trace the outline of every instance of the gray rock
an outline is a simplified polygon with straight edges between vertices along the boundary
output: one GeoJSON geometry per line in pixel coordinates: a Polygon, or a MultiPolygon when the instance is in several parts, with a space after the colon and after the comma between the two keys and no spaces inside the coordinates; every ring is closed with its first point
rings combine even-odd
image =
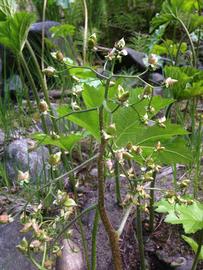
{"type": "Polygon", "coordinates": [[[162,74],[155,72],[153,73],[151,73],[149,77],[150,81],[154,84],[158,85],[162,84],[164,80],[164,76],[162,74]]]}
{"type": "Polygon", "coordinates": [[[128,52],[127,56],[123,57],[122,60],[122,64],[121,62],[122,67],[125,66],[127,68],[131,68],[133,66],[137,66],[135,67],[139,70],[145,70],[146,68],[145,64],[144,66],[143,58],[147,57],[146,56],[146,54],[141,52],[136,51],[130,48],[126,48],[127,52],[128,52]]]}
{"type": "Polygon", "coordinates": [[[30,175],[31,179],[32,180],[36,181],[38,179],[43,179],[45,171],[45,165],[48,158],[48,149],[44,146],[40,146],[35,149],[31,150],[32,146],[34,143],[34,141],[30,139],[18,139],[9,144],[7,148],[5,150],[5,158],[7,173],[9,178],[13,181],[15,181],[17,177],[17,173],[19,169],[20,170],[24,172],[29,170],[30,175]]]}
{"type": "Polygon", "coordinates": [[[0,226],[0,269],[3,270],[36,270],[36,269],[31,263],[16,247],[20,242],[24,236],[19,232],[22,227],[19,222],[15,221],[9,224],[1,225],[0,226]]]}
{"type": "Polygon", "coordinates": [[[75,243],[70,240],[63,240],[63,243],[62,256],[57,258],[56,265],[56,270],[85,270],[85,266],[84,263],[82,253],[79,249],[75,243]]]}
{"type": "Polygon", "coordinates": [[[29,35],[36,34],[42,34],[42,30],[44,26],[45,36],[47,37],[51,37],[51,34],[49,30],[51,27],[60,25],[60,23],[53,21],[46,21],[44,22],[39,22],[32,24],[29,30],[29,35]]]}
{"type": "Polygon", "coordinates": [[[4,144],[5,136],[5,134],[3,130],[1,128],[0,131],[0,146],[4,144]]]}

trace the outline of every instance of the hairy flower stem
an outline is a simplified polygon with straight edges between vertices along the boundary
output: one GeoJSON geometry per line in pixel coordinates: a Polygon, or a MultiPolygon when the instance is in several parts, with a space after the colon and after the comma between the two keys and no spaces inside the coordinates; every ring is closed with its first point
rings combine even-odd
{"type": "Polygon", "coordinates": [[[151,181],[150,186],[150,196],[149,211],[149,228],[150,232],[153,232],[154,228],[154,209],[155,193],[154,195],[155,191],[154,189],[155,187],[155,183],[156,173],[154,173],[153,176],[154,179],[151,181]]]}
{"type": "MultiPolygon", "coordinates": [[[[104,200],[105,200],[105,162],[104,158],[106,147],[107,141],[106,141],[103,133],[104,127],[104,108],[103,104],[102,104],[99,109],[99,120],[100,136],[101,136],[99,148],[98,165],[98,206],[100,217],[105,229],[108,236],[112,253],[112,256],[115,270],[122,270],[122,263],[119,245],[119,238],[118,234],[112,225],[109,219],[107,212],[106,212],[104,200]]],[[[107,80],[106,87],[105,96],[105,100],[107,97],[108,89],[110,80],[107,80]]]]}
{"type": "MultiPolygon", "coordinates": [[[[35,83],[33,79],[30,71],[26,61],[23,55],[24,54],[20,54],[19,56],[19,60],[23,67],[29,81],[32,88],[32,89],[34,96],[35,99],[38,107],[39,109],[40,100],[37,89],[35,83]]],[[[46,134],[47,132],[48,134],[48,130],[46,124],[45,119],[43,114],[41,114],[41,119],[43,128],[46,134]]]]}
{"type": "Polygon", "coordinates": [[[86,0],[83,0],[84,12],[85,22],[84,29],[83,44],[83,63],[85,66],[86,60],[87,44],[88,26],[88,10],[86,0]]]}
{"type": "Polygon", "coordinates": [[[51,119],[53,126],[55,132],[59,133],[58,127],[57,126],[55,117],[53,111],[51,107],[51,105],[50,101],[47,87],[46,82],[43,77],[43,75],[42,73],[39,65],[33,50],[31,46],[27,40],[26,45],[27,47],[33,60],[35,67],[39,77],[39,79],[42,89],[45,99],[46,103],[48,104],[51,117],[51,119]]]}
{"type": "Polygon", "coordinates": [[[23,77],[23,73],[20,60],[19,61],[19,57],[17,57],[17,63],[19,72],[20,78],[22,82],[22,87],[23,85],[24,92],[26,99],[29,110],[32,111],[33,109],[32,105],[30,101],[29,93],[28,88],[26,85],[24,75],[23,77]]]}
{"type": "Polygon", "coordinates": [[[141,268],[139,269],[143,270],[146,270],[145,262],[144,247],[143,237],[142,228],[141,210],[141,209],[140,205],[141,201],[139,197],[138,197],[137,214],[136,224],[137,238],[139,251],[140,259],[140,264],[141,268]]]}
{"type": "Polygon", "coordinates": [[[45,45],[45,27],[44,23],[46,18],[46,12],[47,0],[44,0],[43,6],[42,21],[43,22],[42,29],[42,46],[41,50],[42,48],[41,53],[41,66],[43,70],[44,68],[44,61],[45,45]]]}
{"type": "MultiPolygon", "coordinates": [[[[27,40],[26,43],[26,44],[29,51],[33,60],[36,70],[39,76],[39,79],[42,89],[45,99],[45,100],[48,105],[51,117],[52,124],[53,126],[53,130],[58,134],[60,133],[58,128],[54,113],[52,109],[49,97],[48,90],[46,82],[46,79],[44,78],[39,65],[37,59],[31,46],[27,40]]],[[[62,160],[65,168],[68,170],[70,169],[67,158],[64,152],[64,150],[62,150],[62,160]]],[[[70,180],[71,188],[74,189],[75,184],[74,177],[72,176],[70,176],[70,180]]],[[[46,133],[48,133],[47,131],[46,133]]]]}
{"type": "Polygon", "coordinates": [[[203,234],[203,230],[202,230],[199,232],[200,234],[198,241],[198,246],[197,250],[193,263],[191,270],[196,270],[199,259],[199,256],[202,248],[203,234]]]}
{"type": "Polygon", "coordinates": [[[192,61],[193,67],[197,67],[197,59],[194,45],[192,39],[188,30],[186,26],[182,20],[178,17],[176,17],[177,21],[180,23],[184,30],[187,36],[190,43],[191,48],[192,52],[192,61]]]}
{"type": "Polygon", "coordinates": [[[96,249],[97,245],[96,246],[97,242],[97,236],[99,221],[99,213],[98,209],[96,209],[95,214],[93,226],[92,235],[92,243],[91,260],[91,270],[96,270],[97,266],[96,264],[97,262],[97,247],[96,249]]]}
{"type": "Polygon", "coordinates": [[[84,229],[83,226],[82,221],[79,217],[78,224],[79,222],[79,228],[82,240],[82,243],[84,254],[85,259],[86,263],[87,269],[88,270],[92,269],[90,267],[89,257],[88,254],[88,248],[87,241],[85,235],[84,229]]]}

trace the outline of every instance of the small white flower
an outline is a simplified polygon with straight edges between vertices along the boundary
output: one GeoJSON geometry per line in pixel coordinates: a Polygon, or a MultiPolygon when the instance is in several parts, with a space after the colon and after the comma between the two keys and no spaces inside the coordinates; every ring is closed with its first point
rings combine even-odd
{"type": "Polygon", "coordinates": [[[55,75],[56,71],[57,70],[53,67],[51,66],[47,66],[49,67],[43,69],[42,71],[46,76],[50,77],[55,75]]]}
{"type": "Polygon", "coordinates": [[[83,91],[83,87],[80,85],[75,85],[72,89],[73,95],[77,95],[76,96],[83,91]]]}
{"type": "Polygon", "coordinates": [[[106,165],[110,173],[111,172],[112,174],[113,170],[113,161],[110,159],[109,159],[106,161],[106,165]]]}
{"type": "Polygon", "coordinates": [[[148,120],[149,118],[148,119],[148,114],[147,113],[143,116],[143,120],[148,120]]]}
{"type": "Polygon", "coordinates": [[[120,55],[125,56],[129,55],[128,54],[127,50],[126,49],[122,49],[124,50],[121,50],[120,55]]]}
{"type": "Polygon", "coordinates": [[[151,65],[156,65],[158,62],[158,56],[155,54],[150,54],[148,58],[148,63],[151,65]]]}
{"type": "Polygon", "coordinates": [[[125,41],[123,37],[122,39],[121,39],[115,43],[114,47],[119,50],[122,50],[125,46],[125,41]]]}
{"type": "Polygon", "coordinates": [[[166,127],[164,123],[166,122],[166,117],[164,116],[158,119],[157,120],[158,125],[162,127],[166,127]]]}
{"type": "Polygon", "coordinates": [[[166,121],[166,117],[164,116],[158,119],[159,124],[160,123],[164,123],[166,121]]]}
{"type": "Polygon", "coordinates": [[[142,121],[146,126],[148,124],[149,118],[149,117],[147,113],[146,112],[144,116],[142,116],[142,121]]]}
{"type": "Polygon", "coordinates": [[[165,80],[165,84],[166,88],[171,87],[169,86],[173,86],[174,82],[175,83],[179,81],[175,79],[173,79],[170,77],[169,77],[165,80]]]}
{"type": "Polygon", "coordinates": [[[160,57],[158,55],[154,54],[150,54],[150,55],[144,58],[143,57],[143,62],[147,68],[148,67],[151,66],[154,71],[159,65],[159,61],[160,57]]]}
{"type": "Polygon", "coordinates": [[[103,132],[103,136],[106,141],[112,138],[113,138],[113,136],[109,134],[107,134],[103,129],[102,134],[103,132]]]}
{"type": "Polygon", "coordinates": [[[17,177],[19,181],[23,181],[29,179],[29,171],[23,172],[19,170],[18,171],[18,177],[17,177]]]}
{"type": "Polygon", "coordinates": [[[19,181],[20,185],[23,185],[24,183],[28,183],[30,178],[30,176],[29,171],[23,172],[20,170],[18,170],[17,180],[19,181]]]}
{"type": "Polygon", "coordinates": [[[73,111],[75,111],[80,110],[80,106],[78,105],[76,101],[72,101],[71,103],[71,107],[73,111]]]}

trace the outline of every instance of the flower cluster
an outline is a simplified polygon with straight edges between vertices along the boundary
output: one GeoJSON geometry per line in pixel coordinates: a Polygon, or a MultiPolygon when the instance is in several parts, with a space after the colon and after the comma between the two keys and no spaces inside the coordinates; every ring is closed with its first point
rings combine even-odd
{"type": "MultiPolygon", "coordinates": [[[[63,223],[67,222],[68,218],[69,218],[73,211],[75,206],[77,206],[74,200],[64,191],[58,190],[57,195],[53,203],[53,205],[57,206],[58,210],[57,209],[58,214],[54,218],[48,219],[44,219],[43,210],[43,205],[41,204],[32,206],[32,211],[28,214],[24,211],[20,218],[23,227],[20,232],[23,233],[32,232],[32,237],[30,242],[24,237],[21,241],[17,247],[20,251],[30,256],[34,253],[44,252],[49,244],[52,249],[52,257],[49,257],[46,253],[46,262],[45,262],[47,269],[52,269],[54,262],[53,256],[61,256],[61,248],[56,242],[52,248],[52,244],[53,245],[52,241],[58,235],[59,229],[63,223]]],[[[71,234],[70,229],[66,234],[66,238],[70,238],[71,234]]]]}
{"type": "Polygon", "coordinates": [[[121,60],[122,56],[126,56],[128,54],[126,49],[124,49],[125,45],[125,41],[123,37],[122,39],[121,39],[115,43],[113,48],[108,54],[106,57],[109,61],[111,61],[115,59],[120,60],[121,60]]]}

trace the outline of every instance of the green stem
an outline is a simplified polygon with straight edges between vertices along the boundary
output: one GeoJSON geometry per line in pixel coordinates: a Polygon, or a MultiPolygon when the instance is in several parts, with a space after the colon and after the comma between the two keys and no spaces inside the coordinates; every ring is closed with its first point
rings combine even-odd
{"type": "Polygon", "coordinates": [[[187,36],[191,46],[193,61],[193,66],[196,67],[197,67],[197,62],[195,48],[192,40],[190,36],[190,34],[186,26],[182,20],[178,17],[177,18],[174,14],[175,19],[180,23],[184,30],[187,36]]]}
{"type": "Polygon", "coordinates": [[[120,225],[119,229],[117,230],[119,237],[120,237],[123,231],[128,218],[134,206],[134,205],[131,204],[127,209],[125,214],[120,225]]]}
{"type": "MultiPolygon", "coordinates": [[[[40,82],[45,99],[46,102],[49,108],[52,123],[54,131],[58,134],[60,134],[55,117],[51,105],[48,92],[46,81],[46,78],[43,78],[43,75],[40,69],[37,59],[31,46],[27,40],[26,43],[26,44],[29,51],[33,60],[34,64],[36,68],[37,74],[38,72],[40,82]]],[[[70,167],[64,150],[61,150],[62,154],[62,160],[65,168],[68,170],[70,167]]],[[[70,176],[70,183],[73,190],[74,188],[75,182],[73,176],[70,176]]]]}
{"type": "Polygon", "coordinates": [[[96,270],[97,264],[96,266],[97,260],[97,236],[99,221],[99,212],[97,208],[96,210],[94,220],[93,228],[92,233],[92,244],[91,261],[91,270],[96,270]]]}
{"type": "Polygon", "coordinates": [[[56,122],[55,117],[53,111],[51,107],[48,91],[47,87],[46,82],[43,77],[43,75],[42,73],[39,65],[33,50],[31,46],[27,40],[26,44],[32,58],[37,72],[39,76],[39,79],[42,89],[45,99],[46,102],[49,108],[49,109],[54,130],[56,133],[60,133],[59,132],[56,122]]]}
{"type": "Polygon", "coordinates": [[[17,57],[17,61],[19,73],[22,83],[22,84],[24,91],[27,103],[30,111],[31,111],[33,110],[32,105],[30,101],[29,93],[28,88],[25,83],[25,82],[22,70],[20,63],[19,57],[18,59],[17,57]]]}
{"type": "Polygon", "coordinates": [[[88,10],[86,0],[83,0],[84,10],[85,23],[84,28],[83,44],[83,64],[87,63],[86,62],[86,57],[87,47],[87,43],[88,27],[88,10]]]}
{"type": "Polygon", "coordinates": [[[116,203],[119,205],[121,205],[122,202],[120,188],[120,174],[119,167],[119,163],[116,159],[115,162],[115,183],[116,203]]]}
{"type": "Polygon", "coordinates": [[[196,148],[195,155],[195,168],[194,185],[194,194],[197,195],[200,182],[201,170],[201,147],[203,134],[202,127],[202,122],[200,118],[199,122],[198,131],[197,129],[196,143],[195,150],[196,148]]]}
{"type": "Polygon", "coordinates": [[[46,12],[47,0],[44,0],[43,7],[42,21],[43,25],[42,26],[42,44],[41,59],[41,68],[44,69],[44,59],[45,43],[45,27],[44,23],[46,18],[46,12]]]}
{"type": "MultiPolygon", "coordinates": [[[[20,54],[19,57],[20,62],[21,62],[23,67],[25,71],[29,81],[32,88],[32,89],[34,96],[35,99],[38,107],[39,109],[40,100],[36,86],[31,74],[31,73],[28,67],[27,62],[26,62],[24,57],[23,54],[20,54]]],[[[48,134],[48,130],[47,128],[45,119],[43,114],[40,114],[41,116],[42,125],[44,130],[46,134],[48,134]]]]}
{"type": "Polygon", "coordinates": [[[89,260],[88,251],[87,240],[86,240],[84,231],[83,226],[81,219],[81,218],[78,219],[80,230],[80,232],[82,240],[82,244],[84,252],[85,261],[86,261],[87,270],[88,270],[92,269],[90,268],[90,264],[89,260]]]}
{"type": "Polygon", "coordinates": [[[142,224],[141,213],[141,209],[140,205],[141,201],[139,197],[138,196],[138,201],[139,205],[137,205],[137,215],[136,224],[137,236],[139,252],[140,256],[140,260],[141,270],[146,270],[145,261],[144,249],[144,245],[142,229],[142,224]]]}
{"type": "Polygon", "coordinates": [[[177,192],[177,173],[176,162],[175,165],[174,163],[172,167],[173,171],[173,184],[175,192],[177,192]]]}
{"type": "MultiPolygon", "coordinates": [[[[103,133],[104,127],[104,107],[102,104],[99,109],[99,126],[101,139],[99,147],[98,168],[98,207],[100,216],[106,232],[108,236],[112,253],[112,256],[115,270],[122,270],[122,263],[120,250],[119,245],[119,237],[117,232],[112,225],[109,219],[107,212],[106,212],[104,196],[105,192],[105,162],[104,157],[106,149],[106,141],[103,133]]],[[[106,84],[105,93],[105,99],[107,99],[108,95],[108,89],[110,80],[107,80],[106,84]]]]}
{"type": "Polygon", "coordinates": [[[155,178],[151,181],[150,186],[150,196],[149,211],[149,228],[150,232],[153,232],[154,228],[154,209],[155,193],[155,183],[156,173],[154,173],[153,178],[155,178]]]}
{"type": "Polygon", "coordinates": [[[198,248],[195,256],[191,270],[196,270],[199,259],[199,256],[202,248],[203,234],[203,230],[201,230],[200,233],[199,241],[198,246],[198,248]]]}
{"type": "Polygon", "coordinates": [[[43,255],[42,262],[43,263],[41,264],[43,268],[46,260],[47,252],[47,242],[45,242],[44,245],[44,250],[43,255]]]}
{"type": "MultiPolygon", "coordinates": [[[[196,165],[195,162],[196,164],[195,151],[196,153],[195,148],[196,139],[195,136],[195,130],[196,114],[196,98],[194,98],[190,101],[192,102],[191,107],[191,124],[192,128],[191,141],[191,147],[193,158],[193,164],[196,165]]],[[[193,195],[195,199],[197,196],[197,190],[198,185],[197,181],[194,181],[193,184],[193,195]]]]}
{"type": "Polygon", "coordinates": [[[97,110],[96,106],[95,108],[93,108],[77,111],[73,111],[62,116],[56,119],[56,121],[58,121],[64,118],[74,114],[78,114],[88,112],[97,110]]]}

